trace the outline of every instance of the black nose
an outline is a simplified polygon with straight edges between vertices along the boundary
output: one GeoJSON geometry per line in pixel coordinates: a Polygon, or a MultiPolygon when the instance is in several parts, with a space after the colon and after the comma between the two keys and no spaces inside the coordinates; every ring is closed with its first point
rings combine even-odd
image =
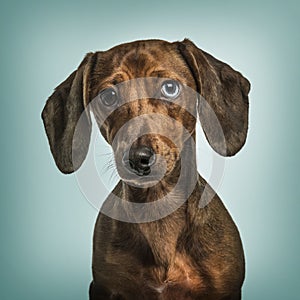
{"type": "Polygon", "coordinates": [[[154,151],[150,147],[144,146],[141,146],[137,147],[132,147],[129,152],[129,166],[131,170],[132,171],[138,175],[142,176],[150,174],[151,170],[151,166],[155,163],[155,155],[154,151]]]}

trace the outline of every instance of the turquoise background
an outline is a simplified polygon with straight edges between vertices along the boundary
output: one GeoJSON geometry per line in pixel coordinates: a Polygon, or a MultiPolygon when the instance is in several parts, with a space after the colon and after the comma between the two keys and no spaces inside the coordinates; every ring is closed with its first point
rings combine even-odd
{"type": "Polygon", "coordinates": [[[247,142],[243,150],[234,158],[228,159],[223,184],[219,193],[233,216],[241,232],[247,260],[247,274],[243,292],[245,300],[286,299],[299,299],[299,255],[300,251],[299,232],[299,120],[299,58],[300,48],[299,27],[300,10],[297,1],[285,1],[281,3],[273,1],[187,1],[115,1],[111,2],[91,1],[29,1],[2,1],[0,14],[1,30],[1,174],[1,204],[0,213],[1,247],[0,298],[5,300],[28,299],[68,299],[77,300],[87,299],[87,291],[91,276],[91,243],[93,227],[97,213],[85,199],[79,189],[74,176],[64,176],[56,169],[49,150],[40,115],[46,99],[60,82],[77,67],[86,52],[106,49],[123,42],[139,39],[158,38],[174,41],[189,36],[198,46],[241,71],[252,83],[250,98],[250,128],[247,142]]]}

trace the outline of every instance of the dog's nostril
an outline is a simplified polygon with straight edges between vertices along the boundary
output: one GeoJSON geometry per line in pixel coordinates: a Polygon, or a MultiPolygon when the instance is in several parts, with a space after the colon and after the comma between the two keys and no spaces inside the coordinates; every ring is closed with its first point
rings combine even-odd
{"type": "Polygon", "coordinates": [[[142,163],[140,164],[147,165],[147,167],[149,163],[149,159],[147,158],[141,158],[140,162],[142,163]]]}
{"type": "Polygon", "coordinates": [[[130,160],[129,159],[129,164],[132,169],[134,168],[134,163],[130,160]]]}

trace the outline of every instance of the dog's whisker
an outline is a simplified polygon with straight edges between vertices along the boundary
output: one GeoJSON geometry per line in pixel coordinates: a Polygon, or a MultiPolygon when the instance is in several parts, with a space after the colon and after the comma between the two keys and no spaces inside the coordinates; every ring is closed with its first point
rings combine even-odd
{"type": "Polygon", "coordinates": [[[109,152],[105,153],[98,153],[95,155],[99,157],[104,156],[111,156],[114,154],[112,152],[109,152]]]}
{"type": "Polygon", "coordinates": [[[112,172],[110,176],[109,181],[111,183],[119,179],[118,178],[117,172],[112,172]]]}
{"type": "Polygon", "coordinates": [[[111,156],[111,158],[102,166],[101,171],[101,175],[105,175],[108,174],[109,179],[109,183],[111,183],[115,182],[118,178],[118,174],[114,159],[113,153],[109,153],[111,156]]]}
{"type": "Polygon", "coordinates": [[[107,164],[103,166],[102,170],[106,172],[112,170],[116,170],[116,168],[114,164],[110,162],[107,163],[107,164]]]}
{"type": "Polygon", "coordinates": [[[108,161],[104,163],[104,167],[106,167],[114,165],[114,161],[111,159],[109,160],[108,161]]]}

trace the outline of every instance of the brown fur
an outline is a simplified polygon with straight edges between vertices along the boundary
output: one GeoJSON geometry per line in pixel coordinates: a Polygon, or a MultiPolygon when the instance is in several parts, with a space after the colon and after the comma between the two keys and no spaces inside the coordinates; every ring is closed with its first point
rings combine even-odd
{"type": "MultiPolygon", "coordinates": [[[[199,208],[199,202],[206,183],[197,173],[195,164],[196,156],[195,149],[191,149],[191,158],[189,164],[190,175],[198,177],[196,186],[186,202],[171,214],[159,220],[146,223],[127,223],[116,220],[100,213],[95,226],[93,249],[93,281],[90,288],[90,300],[103,299],[193,299],[234,300],[241,299],[241,288],[244,278],[244,259],[242,246],[238,231],[226,209],[217,195],[210,191],[213,197],[209,204],[203,208],[199,208]]],[[[200,120],[206,136],[212,147],[222,155],[232,155],[239,151],[246,139],[248,120],[248,94],[250,87],[249,82],[238,72],[199,49],[189,40],[173,43],[157,40],[149,40],[124,44],[103,52],[88,54],[76,72],[60,85],[48,100],[43,112],[43,118],[51,149],[57,165],[62,172],[69,173],[79,168],[86,155],[88,147],[90,131],[84,129],[75,145],[79,159],[72,164],[71,149],[74,128],[84,108],[102,90],[124,81],[142,77],[159,77],[175,79],[199,92],[214,110],[222,126],[227,147],[225,152],[221,138],[214,130],[209,111],[205,105],[199,105],[200,120]]],[[[148,116],[138,129],[131,126],[126,127],[128,135],[148,127],[161,133],[156,135],[148,134],[138,139],[136,143],[150,146],[159,154],[165,157],[167,162],[167,173],[160,183],[151,188],[135,188],[123,182],[119,182],[112,193],[129,202],[152,202],[171,191],[177,181],[181,170],[180,159],[181,150],[190,142],[183,138],[183,133],[176,127],[175,120],[184,125],[194,140],[196,119],[181,106],[159,100],[145,98],[125,104],[110,115],[100,128],[101,132],[110,144],[121,126],[134,117],[151,113],[169,116],[174,120],[174,128],[167,128],[173,133],[172,140],[165,138],[164,126],[158,122],[154,123],[148,116]]],[[[103,121],[104,115],[103,107],[97,106],[93,110],[99,125],[103,121]]],[[[131,97],[147,87],[134,88],[124,91],[123,97],[131,97]]],[[[190,110],[196,110],[196,101],[181,99],[190,110]]],[[[126,140],[119,136],[117,145],[126,146],[126,140]]],[[[185,197],[184,188],[176,197],[185,197]]],[[[120,159],[117,149],[114,148],[116,160],[120,159]]],[[[109,205],[112,196],[109,196],[104,205],[109,205]]],[[[177,199],[168,199],[170,206],[177,199]]],[[[91,121],[86,114],[86,124],[91,121]]]]}

